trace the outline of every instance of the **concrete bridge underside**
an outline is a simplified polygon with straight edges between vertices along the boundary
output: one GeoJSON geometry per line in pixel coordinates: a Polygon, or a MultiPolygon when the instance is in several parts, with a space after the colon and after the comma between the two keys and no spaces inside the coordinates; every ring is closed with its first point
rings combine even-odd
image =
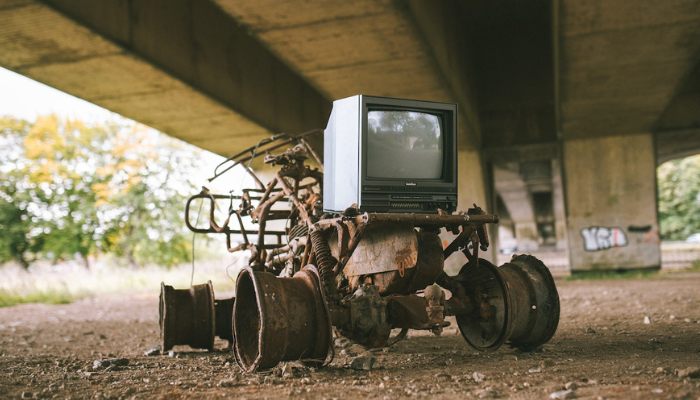
{"type": "MultiPolygon", "coordinates": [[[[491,204],[500,187],[489,184],[493,164],[508,162],[524,163],[559,159],[562,189],[570,248],[583,249],[588,225],[652,226],[643,238],[630,234],[620,256],[638,264],[634,251],[654,260],[657,253],[634,250],[652,241],[657,227],[654,205],[638,204],[639,209],[627,215],[622,208],[627,199],[653,198],[653,170],[658,162],[700,151],[700,0],[652,1],[601,0],[591,1],[558,0],[525,2],[488,0],[443,2],[412,0],[319,0],[304,2],[277,0],[0,0],[0,65],[223,156],[232,154],[274,132],[299,132],[325,126],[332,100],[359,93],[460,102],[460,174],[468,173],[460,190],[462,204],[491,204]]],[[[584,260],[582,270],[612,262],[604,252],[572,254],[584,260]]]]}

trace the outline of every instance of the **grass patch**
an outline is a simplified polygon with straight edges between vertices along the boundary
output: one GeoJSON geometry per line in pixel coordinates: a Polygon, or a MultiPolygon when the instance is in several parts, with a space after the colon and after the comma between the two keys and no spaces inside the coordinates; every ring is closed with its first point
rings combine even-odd
{"type": "Polygon", "coordinates": [[[69,292],[57,290],[39,291],[31,291],[27,293],[20,293],[2,290],[4,291],[0,291],[0,307],[6,307],[26,303],[62,304],[69,304],[77,298],[69,292]]]}
{"type": "MultiPolygon", "coordinates": [[[[95,263],[94,267],[89,270],[79,265],[66,264],[61,266],[33,265],[28,272],[15,265],[7,265],[0,267],[0,308],[26,303],[66,304],[80,299],[118,293],[130,293],[159,296],[161,282],[179,289],[189,287],[192,274],[191,265],[183,265],[169,269],[154,266],[138,269],[130,269],[116,266],[112,263],[95,263]]],[[[198,262],[195,268],[193,284],[201,284],[211,280],[216,294],[233,291],[236,285],[232,278],[236,276],[238,267],[246,264],[247,260],[237,257],[215,261],[211,260],[198,262]]]]}
{"type": "Polygon", "coordinates": [[[656,278],[660,277],[661,275],[658,270],[604,270],[606,271],[600,270],[596,271],[579,271],[565,278],[566,281],[587,280],[602,280],[625,279],[656,278]]]}

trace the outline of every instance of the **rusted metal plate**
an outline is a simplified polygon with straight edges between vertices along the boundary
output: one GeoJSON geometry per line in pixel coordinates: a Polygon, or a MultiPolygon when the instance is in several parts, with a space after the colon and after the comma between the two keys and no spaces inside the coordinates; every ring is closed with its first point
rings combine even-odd
{"type": "Polygon", "coordinates": [[[414,268],[418,259],[418,241],[413,226],[409,223],[380,223],[367,226],[362,238],[343,271],[347,277],[372,274],[390,271],[398,271],[402,277],[406,269],[414,268]]]}

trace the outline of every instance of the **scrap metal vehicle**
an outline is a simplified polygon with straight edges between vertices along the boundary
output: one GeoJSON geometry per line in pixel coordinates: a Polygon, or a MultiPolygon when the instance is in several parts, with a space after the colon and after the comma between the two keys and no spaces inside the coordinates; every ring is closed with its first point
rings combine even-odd
{"type": "Polygon", "coordinates": [[[460,332],[468,344],[478,350],[493,351],[506,343],[524,350],[533,349],[549,341],[556,331],[559,319],[559,298],[552,275],[542,262],[530,255],[514,256],[510,262],[498,267],[479,257],[479,251],[486,251],[489,245],[487,224],[498,222],[498,216],[487,213],[475,205],[464,212],[449,213],[438,208],[433,212],[367,212],[355,204],[340,212],[330,212],[323,207],[323,160],[309,143],[310,136],[323,131],[317,130],[298,135],[277,135],[229,158],[217,168],[213,179],[235,167],[243,168],[253,179],[256,187],[243,189],[240,194],[214,194],[205,188],[186,202],[186,226],[195,233],[224,235],[229,252],[249,251],[248,263],[237,276],[235,298],[215,300],[211,282],[180,290],[161,284],[160,313],[162,352],[181,344],[212,350],[215,336],[229,340],[237,363],[243,371],[252,372],[269,369],[281,362],[295,360],[320,368],[333,359],[334,335],[341,335],[367,348],[390,346],[404,338],[410,329],[431,331],[438,336],[449,323],[445,317],[454,316],[460,332]],[[251,161],[264,153],[264,163],[279,169],[269,183],[264,184],[251,168],[251,161]],[[445,259],[461,251],[468,260],[456,275],[450,276],[444,271],[445,259]],[[200,227],[191,220],[193,202],[205,202],[208,206],[208,224],[200,227]],[[452,232],[453,240],[444,247],[440,232],[452,232]],[[217,206],[224,210],[223,203],[229,203],[223,221],[217,220],[217,206]],[[310,158],[317,168],[306,165],[310,158]]]}

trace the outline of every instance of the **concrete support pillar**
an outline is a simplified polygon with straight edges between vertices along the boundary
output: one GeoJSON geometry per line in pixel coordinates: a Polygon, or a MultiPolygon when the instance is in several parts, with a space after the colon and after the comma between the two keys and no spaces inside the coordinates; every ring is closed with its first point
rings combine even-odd
{"type": "MultiPolygon", "coordinates": [[[[488,213],[493,213],[495,212],[487,201],[487,190],[482,166],[480,153],[476,150],[460,149],[458,152],[458,204],[457,209],[460,211],[466,211],[475,204],[481,207],[488,213]]],[[[446,260],[445,265],[446,272],[450,275],[455,275],[467,260],[463,255],[455,254],[446,260]]],[[[497,247],[495,235],[496,229],[490,229],[489,233],[491,237],[491,245],[488,251],[484,252],[480,252],[480,257],[496,263],[497,247]]],[[[440,235],[444,245],[450,242],[456,237],[451,233],[444,232],[440,235]]]]}
{"type": "Polygon", "coordinates": [[[521,176],[520,171],[520,166],[517,162],[494,166],[494,173],[495,187],[502,199],[514,224],[515,230],[515,236],[517,243],[517,251],[523,253],[535,251],[539,248],[539,236],[532,199],[526,183],[521,176]]]}
{"type": "Polygon", "coordinates": [[[562,181],[561,176],[561,165],[558,159],[554,159],[552,162],[552,183],[553,207],[555,222],[556,250],[561,251],[566,251],[568,247],[567,244],[567,235],[566,214],[564,204],[564,198],[562,181]]]}
{"type": "Polygon", "coordinates": [[[660,267],[660,252],[655,187],[655,157],[652,133],[604,138],[566,141],[563,146],[565,189],[567,212],[569,250],[572,272],[598,270],[656,268],[660,267]]]}
{"type": "Polygon", "coordinates": [[[525,221],[515,222],[515,235],[518,245],[516,250],[520,253],[526,253],[536,251],[539,247],[539,236],[536,222],[533,220],[525,221]]]}
{"type": "Polygon", "coordinates": [[[476,204],[484,209],[487,213],[493,213],[494,210],[487,209],[490,205],[487,200],[484,178],[484,173],[482,167],[481,158],[479,152],[472,150],[460,149],[458,152],[458,208],[459,211],[464,211],[476,204]]]}

